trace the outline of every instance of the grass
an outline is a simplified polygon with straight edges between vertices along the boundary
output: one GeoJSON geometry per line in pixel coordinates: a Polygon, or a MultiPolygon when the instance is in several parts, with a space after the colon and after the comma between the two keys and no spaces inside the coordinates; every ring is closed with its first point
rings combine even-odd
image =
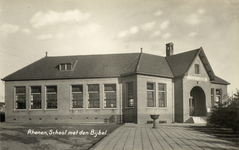
{"type": "Polygon", "coordinates": [[[40,149],[67,149],[71,150],[79,149],[81,150],[88,149],[98,142],[104,137],[113,131],[121,125],[114,124],[21,124],[23,125],[0,123],[0,133],[1,145],[0,149],[7,149],[18,148],[18,145],[21,144],[27,145],[31,149],[37,150],[40,149]],[[39,133],[48,133],[44,135],[40,135],[39,133]],[[36,132],[29,132],[33,130],[36,132]],[[54,135],[50,134],[54,132],[54,135]],[[76,135],[72,135],[73,132],[76,135]],[[100,132],[102,134],[99,134],[99,130],[100,132]],[[60,132],[65,134],[60,134],[60,132]],[[13,143],[9,145],[8,143],[13,143]],[[82,133],[86,133],[83,135],[82,133]],[[8,147],[11,146],[11,148],[8,147]]]}
{"type": "Polygon", "coordinates": [[[223,128],[210,126],[190,126],[190,128],[192,128],[194,130],[205,133],[206,134],[215,136],[220,139],[233,142],[239,146],[239,133],[234,132],[232,129],[223,128]]]}

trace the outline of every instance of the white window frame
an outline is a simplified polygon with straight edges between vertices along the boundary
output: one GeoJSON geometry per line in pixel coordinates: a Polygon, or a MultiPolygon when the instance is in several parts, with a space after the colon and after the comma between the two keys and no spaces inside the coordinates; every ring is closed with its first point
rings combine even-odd
{"type": "Polygon", "coordinates": [[[103,109],[117,109],[118,105],[117,107],[117,100],[118,102],[117,97],[117,84],[115,83],[107,83],[103,84],[103,91],[104,95],[103,104],[103,109]],[[115,101],[116,107],[106,107],[106,99],[105,101],[106,97],[106,93],[112,93],[115,92],[115,101]],[[116,90],[114,91],[105,91],[105,85],[115,85],[116,90]]]}

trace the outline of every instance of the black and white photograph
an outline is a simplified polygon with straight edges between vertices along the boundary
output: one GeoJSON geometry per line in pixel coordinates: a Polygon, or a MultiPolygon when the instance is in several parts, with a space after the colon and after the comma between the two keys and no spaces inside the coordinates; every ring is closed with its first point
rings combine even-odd
{"type": "Polygon", "coordinates": [[[239,142],[239,0],[105,0],[0,0],[0,137],[0,150],[156,150],[170,150],[219,149],[238,150],[239,142]]]}

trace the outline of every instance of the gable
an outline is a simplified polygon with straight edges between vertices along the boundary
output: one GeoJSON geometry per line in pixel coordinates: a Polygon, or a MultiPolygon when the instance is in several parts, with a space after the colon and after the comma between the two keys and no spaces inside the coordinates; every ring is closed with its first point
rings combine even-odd
{"type": "Polygon", "coordinates": [[[194,60],[191,64],[186,74],[184,75],[187,75],[187,78],[192,79],[207,81],[211,80],[210,79],[206,70],[203,63],[200,58],[199,56],[200,55],[196,56],[194,60]]]}

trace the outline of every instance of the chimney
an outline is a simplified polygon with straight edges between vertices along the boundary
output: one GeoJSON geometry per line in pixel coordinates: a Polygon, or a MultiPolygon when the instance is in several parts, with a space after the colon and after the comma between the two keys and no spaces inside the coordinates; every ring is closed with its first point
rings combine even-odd
{"type": "Polygon", "coordinates": [[[166,46],[166,57],[173,55],[174,53],[173,45],[175,45],[171,42],[169,43],[167,43],[166,46]]]}
{"type": "Polygon", "coordinates": [[[46,50],[46,56],[45,57],[49,56],[48,55],[48,52],[46,50]]]}

